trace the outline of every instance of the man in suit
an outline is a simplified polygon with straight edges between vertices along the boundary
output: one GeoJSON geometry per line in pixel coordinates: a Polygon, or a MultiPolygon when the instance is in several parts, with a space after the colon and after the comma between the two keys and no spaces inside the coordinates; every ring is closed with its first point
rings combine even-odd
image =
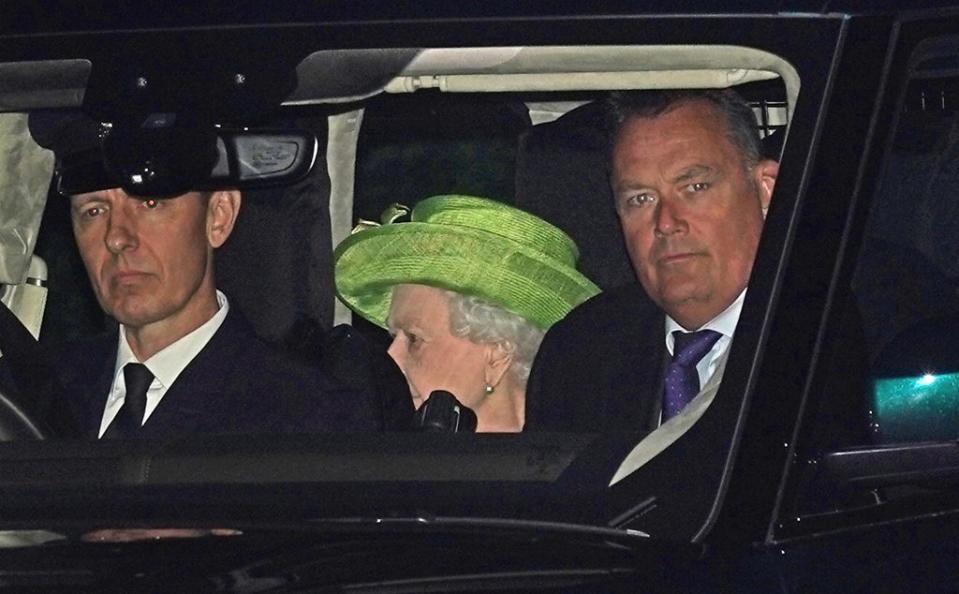
{"type": "Polygon", "coordinates": [[[526,429],[593,432],[648,432],[682,411],[689,400],[675,399],[671,384],[678,383],[677,366],[686,365],[694,381],[693,395],[722,367],[734,333],[778,169],[777,162],[761,158],[752,110],[731,90],[694,90],[686,91],[643,91],[618,95],[611,102],[610,181],[624,239],[639,284],[615,288],[586,302],[548,332],[529,379],[526,429]],[[690,363],[691,343],[697,351],[690,363]]]}
{"type": "MultiPolygon", "coordinates": [[[[94,438],[163,438],[202,433],[292,432],[376,429],[378,424],[373,404],[364,396],[341,386],[316,369],[294,362],[259,339],[222,292],[216,289],[214,252],[230,238],[243,198],[237,189],[184,190],[171,195],[146,191],[133,195],[109,174],[114,168],[103,166],[106,150],[100,151],[95,126],[75,122],[30,123],[37,142],[54,150],[57,157],[59,185],[68,194],[74,235],[97,300],[105,312],[119,323],[119,330],[64,346],[53,359],[59,379],[82,434],[94,438]],[[88,175],[91,168],[108,175],[88,175]],[[70,159],[81,152],[83,160],[70,159]]],[[[166,158],[161,154],[146,162],[153,165],[166,158]]],[[[206,182],[202,178],[177,183],[206,182]]]]}

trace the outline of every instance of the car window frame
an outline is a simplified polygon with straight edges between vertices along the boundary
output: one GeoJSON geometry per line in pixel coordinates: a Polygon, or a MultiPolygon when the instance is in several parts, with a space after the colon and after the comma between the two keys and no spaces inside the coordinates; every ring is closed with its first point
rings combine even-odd
{"type": "MultiPolygon", "coordinates": [[[[764,357],[762,346],[770,332],[769,320],[775,309],[785,260],[789,257],[795,222],[811,175],[808,164],[813,157],[821,124],[819,111],[832,79],[818,72],[832,72],[833,51],[806,52],[805,39],[815,36],[832,48],[841,35],[842,17],[837,15],[776,18],[758,15],[725,18],[705,17],[624,17],[614,20],[594,18],[605,27],[590,28],[588,19],[561,18],[552,20],[547,28],[528,21],[525,25],[506,19],[492,19],[480,32],[468,21],[449,20],[430,23],[410,22],[397,24],[369,23],[357,25],[355,33],[346,36],[342,28],[316,25],[315,34],[334,33],[316,44],[323,47],[362,47],[365,42],[362,32],[367,31],[390,47],[405,47],[410,39],[421,38],[433,45],[466,43],[512,44],[550,44],[559,40],[575,43],[630,43],[640,36],[649,44],[666,44],[700,38],[705,43],[732,43],[757,47],[784,57],[798,69],[802,85],[793,121],[802,123],[790,130],[782,160],[783,169],[776,189],[776,197],[761,244],[768,247],[757,261],[740,325],[745,330],[730,356],[726,379],[717,401],[725,402],[722,413],[732,429],[725,478],[717,493],[710,515],[699,533],[704,536],[716,520],[723,505],[724,490],[739,478],[730,474],[733,461],[742,457],[736,446],[745,425],[753,422],[746,416],[757,384],[757,374],[764,357]],[[663,20],[669,20],[674,27],[663,27],[663,20]]],[[[0,56],[21,50],[19,40],[0,39],[0,56]]],[[[767,507],[764,491],[748,497],[760,507],[767,507]]],[[[776,462],[766,462],[762,467],[774,471],[777,467],[776,462]]],[[[90,36],[83,43],[92,44],[98,36],[90,36]]],[[[82,54],[82,49],[70,49],[70,54],[82,54]]],[[[114,33],[103,33],[108,39],[114,33]]]]}
{"type": "MultiPolygon", "coordinates": [[[[843,252],[837,260],[830,282],[831,301],[824,313],[817,350],[819,354],[805,377],[806,393],[802,415],[790,448],[791,458],[780,491],[775,515],[769,525],[766,542],[770,544],[798,543],[813,536],[853,533],[867,527],[893,526],[905,522],[927,523],[945,514],[953,515],[959,512],[959,494],[947,490],[916,499],[884,505],[877,499],[870,505],[866,491],[858,500],[859,505],[845,505],[829,511],[805,514],[797,512],[797,504],[808,486],[802,478],[810,476],[810,468],[821,476],[826,472],[822,467],[826,452],[804,449],[816,421],[817,397],[829,379],[830,369],[820,361],[836,337],[828,328],[831,322],[839,320],[842,313],[836,305],[837,296],[848,293],[850,280],[858,263],[868,217],[899,121],[898,115],[905,99],[907,84],[911,79],[911,62],[924,43],[938,37],[959,37],[959,11],[949,9],[904,15],[898,18],[891,32],[882,83],[882,93],[877,99],[870,130],[859,167],[856,192],[851,198],[843,233],[843,252]]],[[[852,448],[848,451],[868,449],[872,444],[862,444],[862,448],[852,448]]],[[[839,487],[834,479],[826,478],[835,487],[839,487]]]]}

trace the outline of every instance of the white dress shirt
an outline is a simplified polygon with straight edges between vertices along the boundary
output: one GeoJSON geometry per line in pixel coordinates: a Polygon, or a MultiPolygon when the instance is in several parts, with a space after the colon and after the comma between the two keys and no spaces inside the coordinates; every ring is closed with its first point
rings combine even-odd
{"type": "MultiPolygon", "coordinates": [[[[206,345],[222,324],[229,310],[229,303],[225,295],[217,289],[218,311],[208,321],[142,362],[155,377],[147,392],[147,400],[143,419],[141,425],[146,422],[169,388],[184,369],[206,345]]],[[[98,437],[102,437],[124,403],[126,391],[123,368],[127,363],[138,362],[126,338],[124,326],[121,324],[119,328],[118,348],[113,379],[112,388],[103,413],[98,437]]]]}
{"type": "Polygon", "coordinates": [[[734,332],[740,315],[746,292],[744,291],[725,310],[701,327],[694,330],[687,330],[670,317],[666,315],[665,330],[665,338],[667,351],[672,357],[674,346],[673,331],[680,331],[685,333],[707,329],[719,332],[721,336],[711,349],[700,361],[697,365],[700,386],[704,388],[715,372],[720,360],[728,350],[731,344],[734,332]]]}

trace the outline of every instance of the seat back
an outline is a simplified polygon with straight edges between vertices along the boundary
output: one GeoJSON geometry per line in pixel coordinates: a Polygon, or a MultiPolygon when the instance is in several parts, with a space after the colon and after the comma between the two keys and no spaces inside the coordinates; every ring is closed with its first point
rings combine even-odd
{"type": "Polygon", "coordinates": [[[33,255],[30,260],[26,277],[23,283],[12,285],[1,285],[0,299],[17,317],[24,326],[28,329],[35,339],[39,338],[44,313],[47,301],[47,265],[38,255],[33,255]]]}
{"type": "Polygon", "coordinates": [[[635,278],[623,241],[609,183],[602,103],[592,102],[572,110],[552,122],[536,125],[521,137],[517,160],[516,185],[516,205],[558,226],[573,238],[580,250],[579,269],[602,289],[634,282],[635,278]]]}

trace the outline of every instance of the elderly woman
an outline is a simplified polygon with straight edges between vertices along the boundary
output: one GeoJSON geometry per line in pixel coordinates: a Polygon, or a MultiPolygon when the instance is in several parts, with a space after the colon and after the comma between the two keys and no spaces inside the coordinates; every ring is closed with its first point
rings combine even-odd
{"type": "Polygon", "coordinates": [[[388,330],[395,337],[388,351],[405,375],[417,409],[435,390],[447,390],[477,414],[477,431],[518,432],[524,427],[525,389],[530,367],[546,330],[578,304],[600,291],[595,285],[574,268],[579,255],[576,245],[564,232],[533,215],[495,201],[467,196],[437,196],[422,201],[412,210],[411,222],[386,224],[355,232],[335,250],[337,292],[342,300],[359,315],[388,330]]]}

